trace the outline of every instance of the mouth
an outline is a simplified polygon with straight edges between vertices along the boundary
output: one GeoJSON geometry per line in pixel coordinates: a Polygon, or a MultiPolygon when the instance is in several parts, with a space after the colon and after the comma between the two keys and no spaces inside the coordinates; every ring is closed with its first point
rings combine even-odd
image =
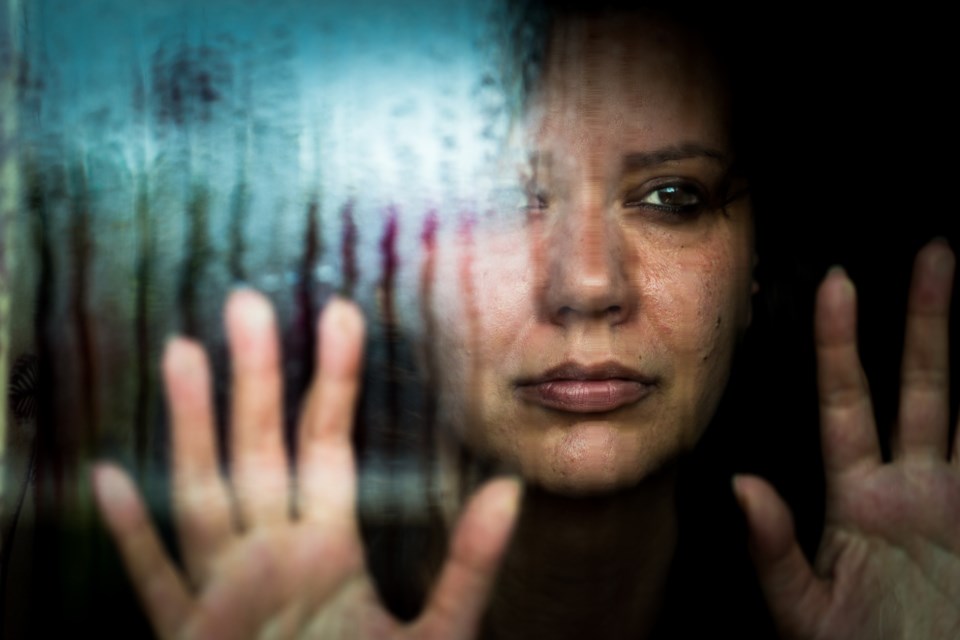
{"type": "Polygon", "coordinates": [[[548,370],[537,376],[518,380],[515,384],[515,392],[521,400],[556,410],[573,413],[600,413],[609,412],[641,401],[653,391],[658,383],[657,379],[614,362],[593,365],[583,365],[576,363],[566,363],[548,370]]]}

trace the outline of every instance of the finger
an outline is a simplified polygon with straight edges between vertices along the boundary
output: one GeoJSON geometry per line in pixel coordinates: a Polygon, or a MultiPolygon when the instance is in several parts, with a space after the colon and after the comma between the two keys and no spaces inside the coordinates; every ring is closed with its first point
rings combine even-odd
{"type": "Polygon", "coordinates": [[[837,267],[830,271],[818,291],[815,318],[815,334],[822,441],[825,469],[829,477],[862,465],[879,464],[881,459],[868,387],[859,359],[856,341],[856,294],[852,283],[841,268],[837,267]]]}
{"type": "Polygon", "coordinates": [[[903,358],[899,417],[893,440],[893,453],[906,458],[942,461],[947,455],[949,414],[948,363],[948,318],[954,266],[954,256],[944,241],[934,241],[923,248],[916,258],[908,301],[905,341],[903,358]]]}
{"type": "Polygon", "coordinates": [[[734,477],[733,486],[736,497],[744,513],[749,533],[751,554],[761,587],[775,621],[785,637],[813,637],[813,627],[829,604],[828,586],[817,578],[796,541],[792,516],[788,507],[766,480],[754,476],[740,475],[734,477]]]}
{"type": "Polygon", "coordinates": [[[265,297],[251,290],[241,290],[232,294],[227,304],[226,317],[227,330],[233,367],[233,378],[230,451],[231,473],[240,519],[245,526],[255,526],[281,522],[289,517],[289,492],[287,463],[282,434],[282,380],[276,324],[272,307],[265,297]]]}
{"type": "Polygon", "coordinates": [[[174,512],[181,548],[188,571],[195,584],[203,584],[209,574],[211,562],[230,540],[234,528],[228,490],[220,474],[215,441],[209,365],[202,347],[197,343],[181,338],[175,338],[168,343],[163,362],[163,373],[172,423],[173,459],[173,498],[174,512]]]}
{"type": "Polygon", "coordinates": [[[188,617],[192,607],[192,600],[186,586],[167,555],[147,514],[143,503],[128,476],[121,469],[109,464],[97,464],[93,471],[94,494],[104,521],[117,546],[133,585],[156,632],[163,638],[174,638],[188,617]]]}
{"type": "Polygon", "coordinates": [[[519,481],[512,479],[499,479],[487,483],[471,500],[458,525],[451,543],[450,553],[422,617],[416,624],[427,637],[440,637],[464,640],[475,636],[502,558],[506,549],[517,515],[521,490],[519,481]]]}
{"type": "Polygon", "coordinates": [[[364,328],[362,315],[356,306],[342,299],[334,298],[329,302],[318,323],[317,372],[311,386],[299,429],[298,452],[298,475],[299,481],[298,508],[302,517],[315,520],[337,520],[351,526],[355,526],[356,474],[350,433],[353,421],[361,371],[364,328]]]}

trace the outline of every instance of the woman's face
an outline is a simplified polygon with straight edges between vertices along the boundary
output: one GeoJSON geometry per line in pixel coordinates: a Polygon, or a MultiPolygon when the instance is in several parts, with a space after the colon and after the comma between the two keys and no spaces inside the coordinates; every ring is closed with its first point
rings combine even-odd
{"type": "Polygon", "coordinates": [[[473,451],[517,469],[525,479],[554,491],[577,494],[607,491],[637,483],[693,446],[712,417],[727,381],[735,344],[750,321],[753,261],[753,226],[749,202],[740,183],[732,179],[726,96],[709,59],[686,37],[665,25],[619,17],[564,22],[555,27],[541,82],[525,125],[532,159],[520,178],[528,197],[515,225],[499,214],[452,231],[438,246],[434,309],[439,334],[432,337],[443,418],[473,451]]]}

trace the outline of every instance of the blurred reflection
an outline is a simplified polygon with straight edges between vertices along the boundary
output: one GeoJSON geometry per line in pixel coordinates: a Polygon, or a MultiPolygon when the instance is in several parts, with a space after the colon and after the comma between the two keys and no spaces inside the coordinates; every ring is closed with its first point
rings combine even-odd
{"type": "Polygon", "coordinates": [[[430,255],[439,229],[458,228],[478,212],[510,156],[507,135],[519,107],[502,46],[513,17],[506,7],[486,3],[294,2],[70,2],[35,0],[5,4],[19,43],[19,189],[26,205],[15,218],[17,261],[13,285],[3,542],[4,625],[13,636],[44,621],[36,607],[52,607],[75,621],[96,619],[95,601],[114,595],[112,584],[88,578],[102,572],[103,552],[89,498],[88,464],[100,456],[121,460],[139,476],[156,510],[165,510],[167,441],[157,360],[168,335],[181,332],[202,340],[214,354],[218,407],[226,406],[228,370],[221,317],[226,292],[242,284],[268,293],[281,314],[289,428],[312,370],[315,318],[330,293],[341,290],[367,308],[371,337],[361,443],[365,462],[364,509],[376,519],[406,511],[421,519],[431,483],[430,399],[416,380],[410,335],[427,333],[420,296],[432,286],[430,255]],[[43,574],[63,577],[60,588],[39,579],[43,574]]]}

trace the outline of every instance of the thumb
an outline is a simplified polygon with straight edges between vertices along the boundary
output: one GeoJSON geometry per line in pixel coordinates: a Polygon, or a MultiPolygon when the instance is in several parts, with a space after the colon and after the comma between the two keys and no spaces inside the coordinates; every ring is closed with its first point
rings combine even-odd
{"type": "Polygon", "coordinates": [[[738,475],[733,478],[733,490],[746,519],[750,541],[750,551],[762,590],[775,621],[784,637],[811,637],[822,612],[826,610],[828,595],[827,587],[814,573],[795,538],[793,518],[789,508],[768,482],[756,476],[738,475]]]}
{"type": "Polygon", "coordinates": [[[515,523],[520,501],[521,485],[517,479],[497,479],[486,484],[473,496],[457,526],[451,542],[449,555],[422,617],[417,624],[426,637],[440,637],[453,640],[465,640],[475,637],[497,572],[515,523]]]}

